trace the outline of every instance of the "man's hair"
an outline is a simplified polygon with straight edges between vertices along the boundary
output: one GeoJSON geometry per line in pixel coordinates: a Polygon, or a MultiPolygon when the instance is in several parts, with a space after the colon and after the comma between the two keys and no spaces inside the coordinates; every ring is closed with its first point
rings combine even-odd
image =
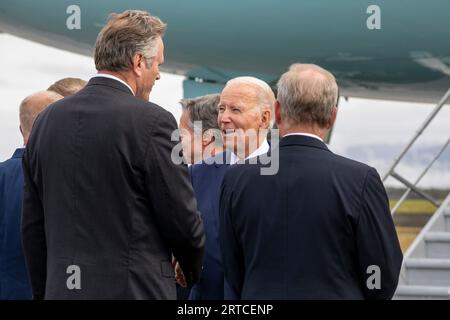
{"type": "Polygon", "coordinates": [[[189,99],[182,99],[180,102],[183,108],[183,112],[187,112],[188,117],[189,121],[189,125],[194,131],[194,122],[198,121],[202,121],[202,134],[206,131],[210,129],[219,129],[217,118],[218,118],[218,106],[220,98],[220,94],[211,94],[189,99]]]}
{"type": "Polygon", "coordinates": [[[64,78],[57,81],[50,86],[47,90],[48,91],[52,91],[57,93],[64,97],[71,95],[77,92],[83,88],[86,84],[87,83],[86,81],[79,78],[75,78],[67,77],[69,78],[64,78]]]}
{"type": "Polygon", "coordinates": [[[31,131],[33,124],[39,113],[43,111],[46,107],[54,102],[63,98],[60,94],[52,91],[41,91],[28,96],[21,102],[19,112],[20,124],[24,137],[28,137],[31,131]]]}
{"type": "Polygon", "coordinates": [[[316,65],[310,64],[292,64],[289,71],[283,74],[279,80],[277,85],[278,89],[277,99],[282,107],[281,118],[290,125],[303,124],[317,124],[324,129],[331,120],[333,109],[337,106],[338,88],[335,77],[328,71],[316,65]]]}
{"type": "Polygon", "coordinates": [[[133,57],[137,54],[141,54],[145,59],[148,67],[152,64],[152,60],[156,55],[158,51],[157,39],[164,36],[166,29],[166,24],[162,22],[159,18],[145,11],[133,10],[127,10],[119,14],[113,13],[107,23],[100,32],[97,38],[95,46],[95,65],[97,70],[124,71],[128,71],[132,69],[133,57]]]}
{"type": "Polygon", "coordinates": [[[226,86],[234,84],[248,85],[254,89],[257,96],[257,102],[256,100],[257,105],[260,109],[262,111],[268,107],[271,111],[271,116],[270,127],[274,126],[273,125],[274,119],[274,114],[275,96],[273,91],[269,85],[264,81],[254,77],[246,76],[241,77],[237,77],[230,80],[226,83],[226,86]]]}

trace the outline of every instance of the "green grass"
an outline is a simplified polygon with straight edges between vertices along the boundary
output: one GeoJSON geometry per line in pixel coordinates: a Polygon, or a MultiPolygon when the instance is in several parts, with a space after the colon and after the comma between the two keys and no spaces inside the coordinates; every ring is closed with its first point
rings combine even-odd
{"type": "MultiPolygon", "coordinates": [[[[437,209],[433,204],[426,200],[422,199],[409,199],[405,200],[395,214],[416,215],[432,215],[437,209]]],[[[421,229],[421,227],[404,227],[398,226],[396,228],[402,250],[404,253],[414,240],[421,229]]],[[[394,207],[398,200],[399,199],[390,199],[390,205],[391,209],[394,207]]]]}
{"type": "MultiPolygon", "coordinates": [[[[403,214],[433,214],[436,210],[437,209],[433,204],[426,200],[415,199],[411,199],[409,200],[405,200],[397,211],[396,213],[403,214]]],[[[390,205],[391,209],[394,207],[398,200],[390,200],[390,205]]]]}
{"type": "Polygon", "coordinates": [[[415,239],[421,230],[421,228],[409,227],[396,227],[397,233],[401,248],[403,253],[405,253],[408,248],[412,243],[415,239]]]}

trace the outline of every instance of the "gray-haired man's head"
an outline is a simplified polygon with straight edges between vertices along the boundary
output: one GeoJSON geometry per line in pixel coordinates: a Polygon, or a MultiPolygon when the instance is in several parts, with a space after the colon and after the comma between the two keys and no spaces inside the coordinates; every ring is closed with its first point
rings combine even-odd
{"type": "Polygon", "coordinates": [[[128,83],[133,90],[136,97],[147,100],[156,80],[160,79],[160,74],[159,65],[163,64],[164,60],[164,44],[162,39],[166,30],[166,24],[161,21],[158,17],[154,16],[147,12],[139,10],[127,10],[119,14],[112,14],[109,20],[99,33],[96,41],[94,58],[96,69],[102,73],[108,73],[118,77],[128,83]]]}
{"type": "Polygon", "coordinates": [[[222,139],[217,122],[218,112],[219,94],[211,94],[190,99],[181,99],[181,103],[183,110],[180,120],[180,125],[183,150],[184,159],[189,163],[195,163],[222,151],[222,139]]]}
{"type": "Polygon", "coordinates": [[[338,95],[338,88],[335,77],[328,71],[316,65],[310,64],[295,64],[290,67],[289,71],[283,74],[278,82],[278,89],[276,109],[276,118],[278,126],[280,129],[280,134],[284,134],[293,128],[302,128],[313,132],[320,136],[324,136],[334,123],[336,115],[336,110],[338,95]]]}

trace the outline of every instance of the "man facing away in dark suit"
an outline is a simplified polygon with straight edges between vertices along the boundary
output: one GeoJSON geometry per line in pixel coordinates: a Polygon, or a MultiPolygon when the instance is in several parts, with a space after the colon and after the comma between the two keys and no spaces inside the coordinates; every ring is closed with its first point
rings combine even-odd
{"type": "Polygon", "coordinates": [[[49,106],[36,121],[24,157],[25,188],[22,229],[23,243],[35,299],[176,299],[174,272],[171,262],[172,255],[176,257],[183,269],[188,284],[193,285],[199,278],[204,248],[204,234],[203,225],[196,208],[196,202],[185,165],[176,165],[171,156],[175,143],[171,138],[172,132],[177,129],[176,121],[171,114],[159,106],[148,101],[154,81],[160,79],[159,66],[164,60],[162,39],[166,26],[160,19],[143,11],[128,10],[120,14],[114,14],[98,35],[95,50],[95,64],[98,72],[81,91],[49,106]]]}
{"type": "Polygon", "coordinates": [[[223,181],[220,204],[220,234],[225,274],[231,287],[235,290],[241,299],[391,299],[396,288],[402,261],[402,255],[389,207],[387,195],[376,170],[364,164],[333,154],[322,141],[335,121],[338,90],[334,75],[315,65],[296,64],[279,79],[275,115],[281,139],[279,146],[279,169],[276,175],[260,175],[262,164],[248,164],[232,166],[226,173],[223,181]]]}
{"type": "MultiPolygon", "coordinates": [[[[0,163],[0,300],[27,299],[31,299],[32,295],[23,254],[20,232],[22,209],[23,187],[22,159],[24,148],[19,148],[14,153],[11,159],[4,162],[0,163]]],[[[38,114],[50,104],[62,98],[59,94],[53,92],[43,91],[31,95],[27,97],[21,102],[19,111],[20,127],[20,131],[23,137],[23,142],[26,147],[32,126],[38,114]]]]}
{"type": "Polygon", "coordinates": [[[206,232],[206,243],[204,265],[200,282],[192,288],[190,299],[199,300],[210,300],[235,299],[236,295],[227,284],[224,273],[219,240],[219,205],[220,187],[224,175],[228,167],[240,160],[256,157],[267,152],[270,148],[266,138],[267,130],[271,127],[275,100],[274,93],[268,84],[261,80],[253,77],[238,77],[228,81],[220,96],[220,100],[218,104],[216,126],[220,129],[219,134],[223,135],[224,144],[227,150],[208,159],[203,155],[204,161],[193,165],[191,169],[191,178],[198,202],[198,207],[204,221],[206,232]]]}

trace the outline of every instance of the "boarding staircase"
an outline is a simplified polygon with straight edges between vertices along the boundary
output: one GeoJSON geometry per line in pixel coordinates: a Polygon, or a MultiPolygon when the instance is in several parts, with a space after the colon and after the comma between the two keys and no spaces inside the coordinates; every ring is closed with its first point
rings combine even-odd
{"type": "Polygon", "coordinates": [[[449,194],[412,244],[404,255],[404,258],[399,283],[394,299],[450,299],[450,194],[449,194]]]}
{"type": "Polygon", "coordinates": [[[442,202],[421,190],[417,185],[450,144],[450,136],[440,150],[414,182],[409,181],[396,172],[396,168],[402,159],[443,107],[450,99],[450,88],[439,102],[396,159],[383,177],[383,182],[390,176],[405,185],[407,189],[391,211],[393,215],[412,191],[435,205],[438,209],[433,215],[408,249],[404,255],[399,282],[394,299],[450,299],[450,192],[442,202]]]}

